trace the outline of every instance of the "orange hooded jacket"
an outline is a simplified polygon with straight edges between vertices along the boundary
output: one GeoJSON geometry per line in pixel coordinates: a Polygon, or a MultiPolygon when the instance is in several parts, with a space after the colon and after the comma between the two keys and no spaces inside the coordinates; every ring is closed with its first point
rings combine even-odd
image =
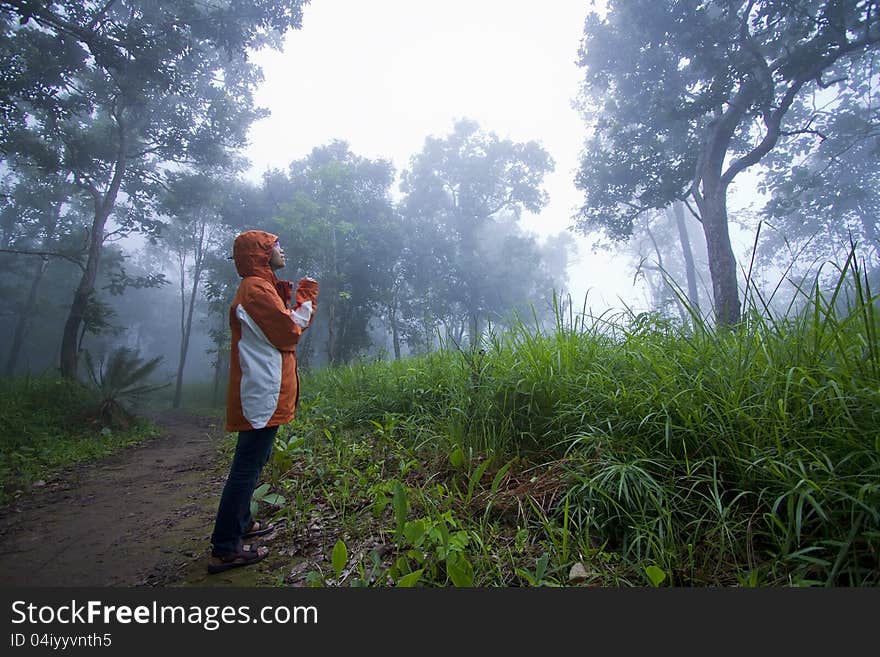
{"type": "Polygon", "coordinates": [[[227,393],[227,431],[246,431],[289,423],[294,417],[300,391],[295,350],[303,331],[311,324],[316,306],[319,286],[313,279],[305,278],[299,281],[293,306],[288,309],[293,284],[278,279],[268,263],[278,236],[262,231],[252,230],[241,234],[234,240],[233,257],[238,272],[242,279],[230,309],[229,319],[232,337],[229,382],[227,393]]]}

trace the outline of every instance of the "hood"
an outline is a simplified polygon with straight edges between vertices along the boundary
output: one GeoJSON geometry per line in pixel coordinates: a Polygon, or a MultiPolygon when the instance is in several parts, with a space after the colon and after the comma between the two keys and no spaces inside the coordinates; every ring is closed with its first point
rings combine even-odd
{"type": "Polygon", "coordinates": [[[274,284],[278,280],[269,264],[273,247],[278,237],[270,233],[258,230],[249,230],[238,235],[235,239],[233,247],[233,259],[238,273],[241,277],[256,276],[264,279],[274,284]]]}

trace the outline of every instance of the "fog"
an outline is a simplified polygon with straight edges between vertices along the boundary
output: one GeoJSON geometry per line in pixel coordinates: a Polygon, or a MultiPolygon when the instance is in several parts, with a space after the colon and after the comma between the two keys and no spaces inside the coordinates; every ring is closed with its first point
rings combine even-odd
{"type": "MultiPolygon", "coordinates": [[[[279,235],[289,258],[280,278],[317,277],[322,285],[318,316],[298,351],[304,368],[421,354],[451,340],[475,349],[490,332],[532,315],[552,331],[555,299],[597,316],[609,311],[689,321],[679,291],[692,296],[707,324],[730,323],[756,303],[758,312],[796,311],[813,280],[831,289],[852,248],[866,281],[876,280],[880,263],[877,221],[877,74],[871,64],[876,40],[828,58],[822,86],[776,71],[770,101],[756,96],[725,139],[729,146],[714,168],[700,169],[711,155],[706,136],[719,125],[696,99],[716,81],[731,97],[757,74],[746,69],[729,81],[730,66],[709,71],[685,37],[705,21],[726,30],[722,12],[697,14],[659,30],[684,37],[638,43],[639,33],[626,34],[627,7],[614,3],[610,23],[601,4],[560,0],[541,8],[523,1],[420,3],[385,1],[324,0],[304,5],[301,26],[291,13],[281,35],[256,22],[253,32],[210,34],[188,45],[150,41],[154,60],[169,64],[149,71],[94,52],[76,33],[3,9],[6,49],[28,63],[48,36],[63,45],[47,51],[61,77],[34,63],[12,71],[4,89],[0,215],[1,342],[6,376],[57,371],[87,379],[86,352],[96,362],[120,346],[135,350],[143,360],[160,357],[163,381],[176,378],[185,344],[184,382],[222,381],[228,355],[228,307],[239,279],[229,255],[235,234],[257,228],[279,235]],[[794,101],[770,124],[788,90],[794,101]],[[669,213],[678,202],[686,220],[677,224],[669,213]]],[[[167,7],[145,10],[144,23],[160,25],[167,7]]],[[[781,36],[762,45],[788,55],[781,36]]],[[[107,9],[117,22],[127,21],[121,5],[107,9]]],[[[726,97],[717,106],[729,115],[736,104],[726,97]]],[[[656,23],[666,20],[659,2],[656,23]]]]}

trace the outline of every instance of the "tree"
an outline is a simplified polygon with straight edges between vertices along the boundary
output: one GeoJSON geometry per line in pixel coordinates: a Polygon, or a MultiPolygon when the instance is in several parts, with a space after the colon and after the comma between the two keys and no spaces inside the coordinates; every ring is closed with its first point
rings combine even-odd
{"type": "Polygon", "coordinates": [[[205,295],[207,303],[208,332],[212,346],[208,353],[213,354],[213,371],[212,404],[217,405],[221,399],[221,383],[227,378],[230,354],[231,336],[229,325],[229,310],[241,279],[225,255],[217,252],[209,252],[206,257],[205,266],[205,295]]]}
{"type": "Polygon", "coordinates": [[[172,406],[179,409],[182,399],[183,376],[192,332],[193,318],[209,252],[228,249],[229,236],[221,228],[219,217],[226,182],[221,178],[214,178],[204,173],[188,173],[174,176],[170,182],[168,192],[161,204],[162,211],[171,218],[164,241],[164,246],[168,247],[176,270],[180,300],[180,346],[175,387],[172,406]]]}
{"type": "Polygon", "coordinates": [[[425,289],[425,311],[452,315],[467,322],[471,345],[476,345],[481,331],[480,322],[491,312],[507,310],[487,276],[487,262],[479,256],[480,233],[488,230],[496,218],[506,213],[517,219],[523,210],[538,213],[549,200],[541,185],[545,174],[553,170],[554,162],[538,142],[516,143],[482,131],[476,121],[460,120],[455,123],[452,133],[444,138],[428,137],[420,153],[412,158],[410,169],[403,174],[402,189],[405,195],[401,209],[415,231],[419,232],[430,250],[421,254],[419,266],[425,289]]]}
{"type": "Polygon", "coordinates": [[[689,322],[693,315],[702,319],[699,289],[701,282],[705,285],[701,272],[706,271],[705,246],[701,238],[697,237],[696,254],[690,233],[696,229],[688,226],[689,220],[682,203],[678,202],[662,211],[645,212],[634,223],[632,238],[628,241],[638,261],[636,276],[643,276],[648,285],[654,308],[665,313],[670,306],[676,308],[683,322],[689,322]]]}
{"type": "Polygon", "coordinates": [[[717,323],[730,326],[741,319],[736,264],[730,242],[727,209],[727,191],[737,175],[761,161],[783,140],[813,132],[810,123],[788,124],[789,111],[800,95],[813,88],[841,83],[824,75],[841,61],[861,57],[880,43],[880,5],[874,0],[609,0],[604,18],[593,12],[587,19],[578,62],[586,71],[579,104],[593,131],[586,144],[576,182],[586,197],[575,223],[582,232],[602,227],[612,237],[623,238],[631,233],[634,217],[652,208],[664,208],[678,199],[693,202],[706,238],[717,323]]]}
{"type": "Polygon", "coordinates": [[[14,374],[30,322],[36,313],[40,288],[52,258],[60,258],[81,265],[80,254],[70,251],[70,243],[76,241],[73,235],[80,216],[68,204],[71,192],[69,182],[60,176],[43,176],[29,167],[21,167],[15,174],[8,177],[13,180],[7,198],[8,203],[3,212],[2,251],[15,256],[4,258],[8,275],[23,276],[22,285],[15,285],[8,298],[16,309],[17,315],[5,367],[7,375],[14,374]],[[23,255],[32,256],[28,267],[21,262],[23,255]],[[15,294],[19,289],[28,289],[25,297],[15,294]],[[64,243],[68,243],[66,253],[64,243]]]}
{"type": "MultiPolygon", "coordinates": [[[[316,148],[305,158],[290,165],[286,199],[280,203],[281,211],[277,217],[279,233],[287,251],[289,272],[309,273],[321,281],[320,311],[310,332],[313,340],[319,334],[326,337],[324,350],[329,363],[345,362],[371,345],[368,322],[382,304],[383,291],[388,285],[393,212],[389,190],[395,175],[389,161],[365,159],[352,153],[346,142],[335,141],[316,148]]],[[[275,176],[266,180],[273,194],[279,192],[283,185],[275,176]]]]}
{"type": "Polygon", "coordinates": [[[871,57],[861,66],[852,65],[836,74],[847,78],[847,83],[837,94],[817,93],[806,98],[792,109],[810,118],[821,141],[815,146],[802,137],[767,157],[769,169],[763,184],[771,196],[762,214],[771,228],[761,246],[762,256],[768,260],[787,250],[813,262],[827,260],[843,262],[851,249],[851,241],[857,243],[869,269],[880,269],[880,192],[876,183],[880,168],[880,92],[877,88],[875,63],[871,57]]]}
{"type": "Polygon", "coordinates": [[[211,165],[230,164],[235,150],[245,145],[248,126],[263,113],[253,107],[252,91],[261,73],[248,59],[247,49],[280,44],[280,36],[289,28],[300,27],[302,0],[268,0],[207,3],[196,0],[150,3],[121,0],[101,3],[63,0],[42,4],[21,0],[0,1],[0,53],[8,67],[0,88],[9,94],[1,108],[10,119],[0,149],[27,158],[47,171],[70,173],[80,193],[92,203],[93,211],[87,260],[65,324],[61,353],[61,374],[73,378],[77,372],[79,330],[92,295],[109,219],[115,212],[116,231],[151,229],[149,206],[169,169],[189,164],[211,165]]]}

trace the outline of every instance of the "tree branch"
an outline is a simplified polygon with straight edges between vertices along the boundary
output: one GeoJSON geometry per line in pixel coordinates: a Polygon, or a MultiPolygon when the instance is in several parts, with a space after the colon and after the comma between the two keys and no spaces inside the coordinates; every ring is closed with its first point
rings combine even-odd
{"type": "Polygon", "coordinates": [[[683,203],[690,213],[696,220],[702,224],[702,220],[701,216],[697,212],[697,211],[693,209],[691,205],[688,201],[685,194],[685,198],[678,199],[683,203]]]}
{"type": "Polygon", "coordinates": [[[93,31],[97,25],[99,21],[103,18],[112,6],[118,0],[108,0],[104,6],[98,11],[88,25],[86,29],[93,31]]]}
{"type": "Polygon", "coordinates": [[[827,82],[823,82],[822,78],[820,73],[814,80],[821,89],[826,89],[834,85],[839,83],[844,82],[848,79],[845,75],[838,78],[833,79],[827,82]]]}
{"type": "MultiPolygon", "coordinates": [[[[86,28],[58,17],[45,7],[37,3],[26,0],[3,0],[0,4],[0,8],[7,7],[21,17],[20,23],[25,24],[32,18],[44,28],[50,28],[74,37],[89,47],[94,55],[96,45],[117,49],[121,47],[119,43],[100,35],[92,29],[86,28]]],[[[112,4],[112,0],[108,4],[112,4]]]]}
{"type": "Polygon", "coordinates": [[[121,239],[128,235],[128,231],[122,228],[121,228],[111,231],[105,234],[102,240],[103,243],[114,241],[118,241],[118,239],[121,239]],[[119,236],[116,240],[112,239],[117,236],[119,236]]]}
{"type": "Polygon", "coordinates": [[[27,255],[38,256],[44,258],[49,258],[51,257],[63,259],[76,265],[84,272],[85,268],[81,261],[69,255],[63,253],[42,251],[27,251],[12,249],[0,249],[0,253],[7,253],[19,255],[27,255]]]}
{"type": "Polygon", "coordinates": [[[808,128],[803,128],[798,130],[788,131],[780,131],[778,135],[787,137],[792,136],[804,134],[811,134],[819,137],[823,141],[827,140],[827,136],[823,133],[817,130],[808,128]]]}
{"type": "Polygon", "coordinates": [[[78,173],[74,173],[74,183],[89,193],[92,197],[96,208],[100,203],[101,199],[101,195],[100,191],[88,176],[78,173]]]}
{"type": "MultiPolygon", "coordinates": [[[[751,151],[731,164],[722,176],[722,184],[727,185],[742,171],[760,161],[775,145],[781,135],[780,128],[783,117],[804,85],[819,78],[823,72],[842,57],[866,48],[880,41],[880,33],[871,33],[869,29],[863,37],[852,41],[844,41],[836,50],[818,58],[804,72],[790,79],[790,86],[782,97],[777,107],[771,111],[762,113],[767,132],[761,142],[751,151]]],[[[770,70],[779,70],[794,58],[795,52],[803,53],[808,51],[822,35],[821,34],[809,42],[802,44],[800,49],[789,53],[771,66],[766,68],[766,73],[770,70]]],[[[745,91],[745,86],[733,101],[746,99],[738,97],[745,91]]],[[[734,107],[734,101],[728,111],[729,113],[734,107]]],[[[765,70],[762,66],[762,76],[765,70]]]]}
{"type": "Polygon", "coordinates": [[[722,174],[721,181],[723,186],[729,185],[732,180],[741,172],[759,161],[775,146],[780,136],[780,126],[783,117],[806,81],[802,79],[794,82],[788,90],[777,108],[766,115],[764,120],[767,131],[761,142],[747,154],[731,163],[727,170],[722,174]]]}

